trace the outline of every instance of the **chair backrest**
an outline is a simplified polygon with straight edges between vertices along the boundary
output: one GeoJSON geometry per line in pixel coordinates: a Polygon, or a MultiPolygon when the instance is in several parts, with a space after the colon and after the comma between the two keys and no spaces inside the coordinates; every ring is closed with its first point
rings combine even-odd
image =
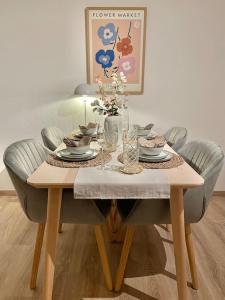
{"type": "Polygon", "coordinates": [[[213,142],[207,141],[192,141],[184,146],[180,149],[179,153],[192,168],[199,174],[203,177],[205,181],[203,186],[198,188],[193,189],[189,189],[185,195],[185,197],[200,197],[201,194],[204,202],[204,206],[202,216],[203,216],[211,198],[217,180],[224,163],[224,154],[220,146],[213,142]]]}
{"type": "Polygon", "coordinates": [[[52,151],[55,151],[58,146],[62,143],[64,136],[63,132],[58,128],[56,127],[46,127],[48,128],[43,128],[41,132],[42,139],[45,146],[52,151]]]}
{"type": "MultiPolygon", "coordinates": [[[[21,205],[26,216],[32,221],[40,223],[45,222],[47,211],[47,206],[48,190],[35,188],[27,184],[27,179],[46,159],[50,151],[42,145],[34,140],[28,139],[29,140],[24,140],[14,143],[7,148],[4,154],[4,162],[11,179],[17,192],[21,205]]],[[[102,223],[104,220],[103,216],[106,215],[110,207],[110,202],[100,201],[96,202],[88,199],[78,199],[74,202],[73,190],[67,189],[63,192],[63,198],[61,212],[62,221],[69,223],[94,224],[102,223]]]]}
{"type": "Polygon", "coordinates": [[[10,145],[5,151],[3,160],[15,188],[17,192],[21,205],[27,216],[27,203],[28,193],[38,193],[38,189],[35,189],[28,185],[27,182],[28,177],[45,161],[49,152],[46,148],[44,148],[41,144],[37,142],[32,139],[21,140],[10,145]]]}
{"type": "Polygon", "coordinates": [[[171,127],[164,135],[164,136],[169,146],[170,146],[176,151],[180,149],[185,143],[187,139],[187,129],[183,127],[171,127]]]}

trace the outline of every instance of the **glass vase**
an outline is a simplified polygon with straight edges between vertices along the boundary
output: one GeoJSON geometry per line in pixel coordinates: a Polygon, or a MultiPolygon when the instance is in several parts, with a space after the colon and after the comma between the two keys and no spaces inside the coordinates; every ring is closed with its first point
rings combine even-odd
{"type": "Polygon", "coordinates": [[[116,151],[119,140],[119,138],[122,134],[120,133],[122,132],[121,117],[120,115],[116,116],[108,116],[105,118],[104,127],[105,136],[106,146],[107,151],[111,152],[116,151]]]}
{"type": "Polygon", "coordinates": [[[124,164],[123,168],[123,172],[130,174],[132,174],[139,173],[140,169],[139,160],[139,151],[138,142],[137,129],[134,127],[130,128],[130,129],[123,132],[123,164],[124,164]]]}

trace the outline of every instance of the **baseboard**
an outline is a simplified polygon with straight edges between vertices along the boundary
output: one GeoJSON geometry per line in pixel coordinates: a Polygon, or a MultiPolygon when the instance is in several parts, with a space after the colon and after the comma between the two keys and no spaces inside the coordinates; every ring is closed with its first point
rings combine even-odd
{"type": "Polygon", "coordinates": [[[225,191],[214,191],[213,196],[218,196],[225,197],[225,191]]]}
{"type": "Polygon", "coordinates": [[[0,196],[16,196],[16,191],[14,190],[0,190],[0,196]]]}

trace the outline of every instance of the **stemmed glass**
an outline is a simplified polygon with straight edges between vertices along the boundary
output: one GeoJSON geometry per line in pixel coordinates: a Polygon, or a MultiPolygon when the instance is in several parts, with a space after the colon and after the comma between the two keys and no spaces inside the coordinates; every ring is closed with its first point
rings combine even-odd
{"type": "Polygon", "coordinates": [[[105,137],[104,130],[103,126],[99,123],[97,125],[97,142],[99,146],[100,150],[101,160],[101,170],[104,170],[105,164],[104,157],[104,153],[105,137]]]}

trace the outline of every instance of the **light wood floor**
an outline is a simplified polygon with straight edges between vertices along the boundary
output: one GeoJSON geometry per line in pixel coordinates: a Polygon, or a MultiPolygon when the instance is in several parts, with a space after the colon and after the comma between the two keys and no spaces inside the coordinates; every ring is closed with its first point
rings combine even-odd
{"type": "MultiPolygon", "coordinates": [[[[170,300],[176,299],[176,281],[172,238],[162,227],[156,226],[139,227],[136,233],[126,273],[126,281],[121,294],[108,292],[105,287],[95,239],[92,227],[86,226],[64,225],[63,232],[59,237],[57,252],[57,261],[53,299],[57,300],[96,299],[107,299],[130,300],[140,299],[147,300],[155,299],[170,300]]],[[[34,242],[36,231],[36,225],[28,221],[20,208],[16,197],[6,197],[0,197],[0,300],[17,300],[40,299],[42,287],[43,259],[41,259],[41,265],[38,280],[38,287],[36,291],[29,290],[29,282],[34,242]]],[[[189,299],[200,300],[220,300],[225,299],[225,198],[219,197],[214,197],[205,217],[199,224],[193,225],[193,230],[200,286],[200,290],[196,292],[189,287],[189,299]]],[[[112,268],[114,274],[119,258],[121,245],[107,243],[112,268]]],[[[188,279],[190,283],[189,267],[187,263],[188,279]]]]}

